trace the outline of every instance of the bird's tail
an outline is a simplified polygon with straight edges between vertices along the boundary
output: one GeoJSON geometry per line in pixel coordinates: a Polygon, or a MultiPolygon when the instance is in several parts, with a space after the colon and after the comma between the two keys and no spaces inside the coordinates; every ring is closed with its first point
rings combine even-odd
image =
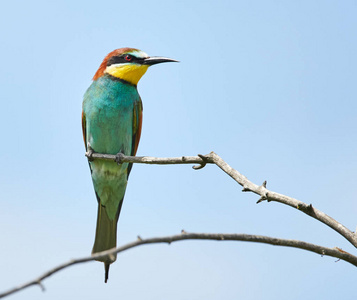
{"type": "MultiPolygon", "coordinates": [[[[117,224],[118,218],[114,218],[114,220],[110,220],[107,214],[105,207],[98,203],[98,212],[97,221],[96,234],[93,248],[91,253],[93,254],[114,248],[116,247],[117,229],[117,224]]],[[[116,254],[111,255],[113,256],[96,259],[98,261],[102,261],[105,265],[105,283],[108,279],[109,268],[110,264],[116,260],[116,254]]]]}

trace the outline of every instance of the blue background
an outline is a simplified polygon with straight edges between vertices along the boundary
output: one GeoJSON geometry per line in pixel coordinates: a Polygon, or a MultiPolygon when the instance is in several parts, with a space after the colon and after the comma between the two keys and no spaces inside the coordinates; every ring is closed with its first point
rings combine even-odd
{"type": "MultiPolygon", "coordinates": [[[[97,205],[84,152],[80,120],[82,97],[104,56],[114,49],[126,46],[139,48],[151,55],[166,56],[180,60],[181,64],[165,64],[151,67],[138,86],[144,105],[143,131],[138,154],[162,157],[203,154],[215,151],[227,162],[257,184],[268,181],[268,188],[312,204],[354,231],[357,224],[357,132],[356,128],[357,26],[357,1],[20,1],[2,2],[0,25],[1,88],[0,205],[0,291],[37,277],[45,271],[69,259],[89,255],[94,238],[97,205]]],[[[166,245],[143,246],[121,254],[112,266],[108,284],[103,283],[103,264],[93,262],[76,266],[61,272],[44,281],[46,293],[35,286],[15,295],[10,299],[318,299],[356,299],[357,268],[342,261],[295,249],[239,242],[187,241],[166,245]]],[[[134,165],[118,227],[118,245],[136,240],[137,235],[149,237],[177,234],[183,229],[189,232],[247,233],[302,240],[330,247],[339,247],[356,255],[356,250],[334,231],[294,209],[275,203],[255,204],[258,196],[241,192],[241,187],[213,165],[196,172],[186,165],[164,166],[134,165]]]]}

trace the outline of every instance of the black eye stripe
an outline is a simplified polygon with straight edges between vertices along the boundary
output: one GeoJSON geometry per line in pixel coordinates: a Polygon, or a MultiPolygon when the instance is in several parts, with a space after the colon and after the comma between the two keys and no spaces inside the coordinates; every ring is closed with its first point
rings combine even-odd
{"type": "MultiPolygon", "coordinates": [[[[109,59],[107,63],[107,66],[114,65],[112,64],[128,63],[128,61],[124,58],[129,54],[125,54],[118,56],[114,56],[109,59]]],[[[138,58],[132,55],[129,56],[132,58],[130,62],[132,63],[135,62],[140,64],[145,60],[142,58],[138,58]]]]}
{"type": "Polygon", "coordinates": [[[114,56],[110,58],[107,63],[107,66],[109,66],[113,64],[126,63],[126,62],[123,56],[114,56]]]}

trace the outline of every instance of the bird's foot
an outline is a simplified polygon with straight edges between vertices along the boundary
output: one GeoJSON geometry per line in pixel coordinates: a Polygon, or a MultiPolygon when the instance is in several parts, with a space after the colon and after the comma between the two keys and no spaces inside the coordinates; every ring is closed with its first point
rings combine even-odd
{"type": "Polygon", "coordinates": [[[91,147],[89,143],[87,145],[87,152],[85,154],[86,158],[87,156],[88,161],[92,161],[94,160],[93,155],[93,153],[95,153],[93,149],[91,147]]]}
{"type": "Polygon", "coordinates": [[[123,159],[125,155],[123,153],[119,152],[120,153],[117,153],[115,158],[115,162],[119,165],[123,163],[123,159]]]}

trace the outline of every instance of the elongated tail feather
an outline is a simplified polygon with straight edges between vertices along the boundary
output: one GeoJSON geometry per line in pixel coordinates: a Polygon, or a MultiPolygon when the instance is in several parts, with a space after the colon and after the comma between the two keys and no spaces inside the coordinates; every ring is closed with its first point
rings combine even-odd
{"type": "MultiPolygon", "coordinates": [[[[93,247],[92,254],[100,252],[111,249],[116,247],[116,243],[117,219],[110,220],[105,210],[105,207],[98,203],[98,210],[97,223],[95,239],[94,245],[93,247]]],[[[104,257],[106,258],[99,258],[98,261],[106,262],[111,263],[115,261],[115,258],[104,257]]]]}
{"type": "MultiPolygon", "coordinates": [[[[110,220],[107,214],[105,207],[98,202],[98,211],[96,232],[95,239],[92,251],[92,255],[93,254],[114,248],[116,247],[117,233],[117,224],[120,212],[122,206],[123,200],[120,203],[116,217],[114,220],[110,220]]],[[[103,262],[105,266],[105,283],[107,282],[109,274],[109,268],[110,264],[116,260],[117,255],[115,254],[110,257],[100,258],[96,260],[103,262]]]]}

